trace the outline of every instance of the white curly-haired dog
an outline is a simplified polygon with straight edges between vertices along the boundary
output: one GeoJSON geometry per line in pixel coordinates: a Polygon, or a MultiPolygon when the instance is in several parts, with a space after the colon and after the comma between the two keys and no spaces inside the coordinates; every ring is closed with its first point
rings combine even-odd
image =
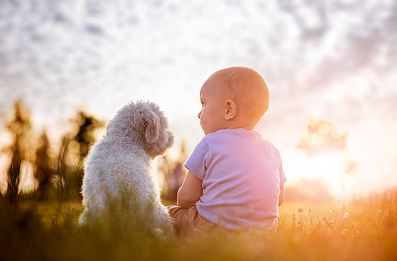
{"type": "Polygon", "coordinates": [[[102,139],[92,147],[85,165],[85,172],[82,189],[84,210],[80,217],[79,223],[84,225],[99,221],[110,211],[121,211],[120,215],[128,212],[131,221],[145,221],[143,225],[150,226],[155,231],[161,230],[164,235],[173,235],[173,230],[171,220],[167,210],[160,200],[160,192],[158,184],[154,177],[150,172],[150,163],[153,158],[164,153],[173,143],[173,134],[168,128],[168,122],[163,113],[155,103],[139,101],[132,102],[120,109],[116,115],[107,125],[106,133],[102,139]]]}

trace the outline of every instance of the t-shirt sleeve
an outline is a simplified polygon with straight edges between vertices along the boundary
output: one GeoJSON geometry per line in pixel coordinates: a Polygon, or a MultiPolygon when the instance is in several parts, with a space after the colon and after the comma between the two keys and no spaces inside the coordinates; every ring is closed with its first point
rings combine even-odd
{"type": "Polygon", "coordinates": [[[283,184],[287,181],[284,171],[282,164],[281,162],[279,169],[280,181],[280,186],[285,185],[283,184]]]}
{"type": "Polygon", "coordinates": [[[208,147],[203,138],[199,144],[198,144],[193,152],[189,158],[184,165],[187,169],[188,169],[196,176],[200,179],[203,180],[205,176],[206,167],[207,163],[207,159],[206,161],[208,151],[208,147]]]}

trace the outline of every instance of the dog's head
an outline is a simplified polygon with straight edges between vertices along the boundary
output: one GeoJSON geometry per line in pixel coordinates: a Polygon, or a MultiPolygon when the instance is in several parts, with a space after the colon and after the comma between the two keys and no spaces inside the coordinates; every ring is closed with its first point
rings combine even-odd
{"type": "Polygon", "coordinates": [[[168,128],[168,121],[164,114],[160,109],[158,105],[152,102],[147,102],[139,101],[135,103],[131,102],[120,110],[115,117],[109,124],[107,130],[108,133],[115,133],[124,137],[129,141],[134,142],[143,147],[148,155],[153,158],[164,153],[166,149],[172,146],[174,139],[172,132],[168,128]]]}

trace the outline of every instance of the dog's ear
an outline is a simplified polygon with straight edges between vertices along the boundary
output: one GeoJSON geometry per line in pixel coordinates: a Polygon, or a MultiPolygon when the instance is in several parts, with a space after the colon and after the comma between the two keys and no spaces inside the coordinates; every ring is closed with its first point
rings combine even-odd
{"type": "Polygon", "coordinates": [[[160,120],[158,116],[149,108],[145,107],[146,108],[142,108],[141,113],[142,119],[144,120],[145,126],[145,136],[146,142],[151,143],[153,143],[157,141],[159,135],[160,129],[160,120]]]}

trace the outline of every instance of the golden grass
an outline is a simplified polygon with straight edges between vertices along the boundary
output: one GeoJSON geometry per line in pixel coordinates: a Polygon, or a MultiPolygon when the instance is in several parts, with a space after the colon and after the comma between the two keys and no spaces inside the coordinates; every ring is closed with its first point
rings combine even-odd
{"type": "Polygon", "coordinates": [[[280,209],[279,227],[275,231],[267,232],[256,229],[207,235],[198,234],[189,238],[181,238],[164,241],[137,229],[120,224],[113,224],[110,229],[82,229],[77,226],[77,219],[82,210],[80,203],[45,203],[32,206],[25,204],[18,214],[8,214],[4,208],[0,212],[0,260],[146,260],[314,260],[397,260],[397,189],[362,201],[349,204],[346,209],[350,217],[344,219],[340,205],[336,203],[285,203],[280,209]]]}

